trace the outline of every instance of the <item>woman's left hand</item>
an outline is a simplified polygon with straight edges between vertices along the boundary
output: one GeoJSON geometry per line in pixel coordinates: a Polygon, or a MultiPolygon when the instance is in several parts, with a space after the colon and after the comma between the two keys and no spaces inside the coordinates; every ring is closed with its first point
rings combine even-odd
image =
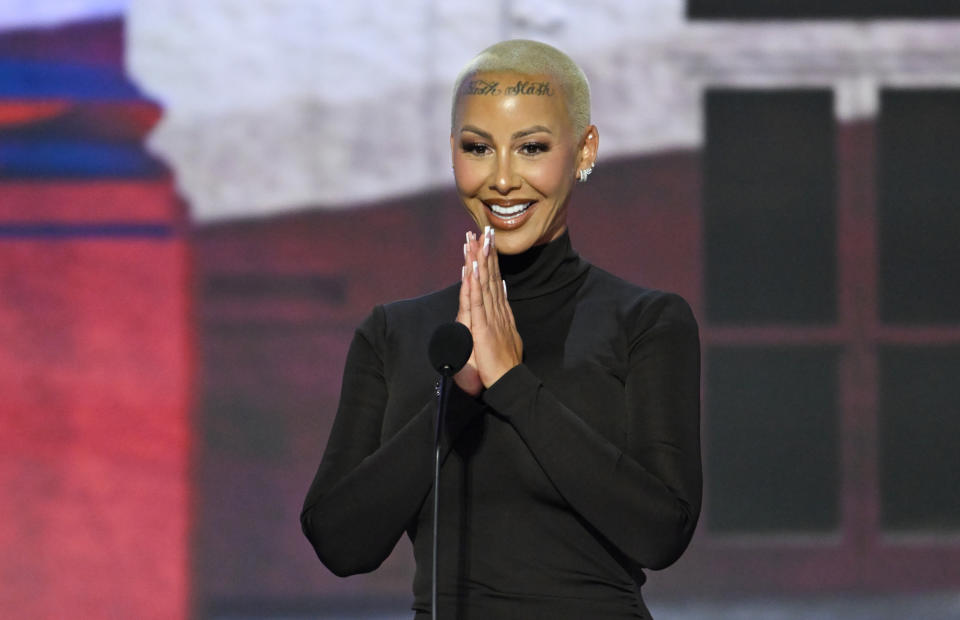
{"type": "Polygon", "coordinates": [[[495,243],[495,234],[492,228],[487,227],[482,240],[468,244],[467,261],[471,266],[465,278],[469,300],[470,329],[474,340],[474,356],[479,376],[484,388],[488,388],[509,370],[521,363],[523,351],[522,340],[516,328],[514,317],[506,295],[506,286],[500,274],[495,243]]]}

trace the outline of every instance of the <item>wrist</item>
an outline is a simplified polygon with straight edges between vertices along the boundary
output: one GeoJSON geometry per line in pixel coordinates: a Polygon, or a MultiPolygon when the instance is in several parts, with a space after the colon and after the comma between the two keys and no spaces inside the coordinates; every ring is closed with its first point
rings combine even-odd
{"type": "Polygon", "coordinates": [[[498,381],[512,369],[519,365],[519,362],[514,362],[511,364],[505,364],[492,372],[483,378],[483,386],[485,390],[489,388],[498,381]]]}

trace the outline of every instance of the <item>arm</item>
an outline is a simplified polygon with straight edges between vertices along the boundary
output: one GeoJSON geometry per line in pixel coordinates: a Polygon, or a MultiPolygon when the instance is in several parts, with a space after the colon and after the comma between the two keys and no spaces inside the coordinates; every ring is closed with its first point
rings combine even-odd
{"type": "Polygon", "coordinates": [[[568,504],[629,558],[647,568],[662,569],[676,560],[689,543],[699,515],[702,485],[699,440],[699,343],[696,324],[685,302],[677,296],[668,296],[657,320],[631,342],[629,371],[624,384],[628,419],[626,447],[623,451],[605,439],[562,403],[522,364],[510,370],[484,392],[483,399],[496,413],[509,420],[568,504]]]}
{"type": "Polygon", "coordinates": [[[677,295],[662,295],[627,320],[626,332],[629,338],[629,364],[624,382],[627,440],[623,451],[602,436],[573,411],[560,402],[521,361],[523,349],[511,308],[501,288],[495,245],[492,238],[481,247],[469,243],[465,251],[477,266],[471,278],[467,278],[470,321],[477,371],[485,389],[481,399],[513,425],[551,481],[570,506],[631,560],[647,568],[663,568],[675,561],[688,545],[699,515],[702,487],[699,441],[699,339],[695,319],[686,302],[677,295]]]}
{"type": "MultiPolygon", "coordinates": [[[[389,394],[389,383],[384,374],[383,360],[374,343],[385,341],[385,312],[378,306],[355,334],[347,357],[338,411],[322,460],[306,497],[300,519],[302,528],[324,565],[340,576],[372,571],[386,559],[407,527],[413,522],[432,486],[435,399],[430,398],[402,429],[381,444],[382,421],[389,394]]],[[[450,410],[458,412],[457,420],[464,422],[483,407],[454,387],[450,395],[450,410]]],[[[447,455],[452,439],[464,424],[448,424],[448,434],[442,445],[442,454],[447,455]]]]}

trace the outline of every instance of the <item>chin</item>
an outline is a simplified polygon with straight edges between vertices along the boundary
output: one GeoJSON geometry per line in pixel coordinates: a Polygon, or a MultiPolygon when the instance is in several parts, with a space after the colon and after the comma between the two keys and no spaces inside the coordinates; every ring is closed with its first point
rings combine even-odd
{"type": "Polygon", "coordinates": [[[514,255],[521,254],[530,248],[532,246],[522,246],[517,248],[511,247],[498,247],[498,255],[510,256],[514,255]]]}

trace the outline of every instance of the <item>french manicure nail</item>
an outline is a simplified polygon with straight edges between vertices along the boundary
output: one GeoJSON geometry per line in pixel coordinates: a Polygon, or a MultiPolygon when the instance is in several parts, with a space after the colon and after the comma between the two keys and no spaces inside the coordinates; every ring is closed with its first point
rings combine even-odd
{"type": "Polygon", "coordinates": [[[461,280],[462,282],[465,278],[466,272],[466,267],[465,265],[461,267],[461,280]]]}
{"type": "Polygon", "coordinates": [[[506,297],[507,295],[507,286],[505,280],[502,280],[504,296],[506,297]]]}
{"type": "Polygon", "coordinates": [[[468,231],[465,233],[465,237],[466,243],[469,243],[471,239],[471,235],[470,231],[468,231]]]}
{"type": "Polygon", "coordinates": [[[478,265],[478,261],[474,260],[472,263],[473,271],[474,275],[478,278],[479,276],[478,265]]]}
{"type": "Polygon", "coordinates": [[[483,254],[486,258],[489,254],[490,246],[490,243],[491,239],[489,235],[485,235],[485,237],[483,247],[483,254]]]}
{"type": "Polygon", "coordinates": [[[466,242],[463,246],[463,252],[465,259],[468,254],[468,245],[466,242]]]}

